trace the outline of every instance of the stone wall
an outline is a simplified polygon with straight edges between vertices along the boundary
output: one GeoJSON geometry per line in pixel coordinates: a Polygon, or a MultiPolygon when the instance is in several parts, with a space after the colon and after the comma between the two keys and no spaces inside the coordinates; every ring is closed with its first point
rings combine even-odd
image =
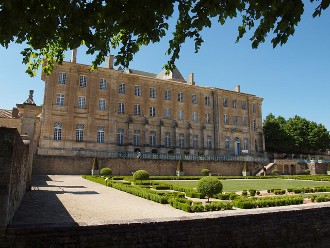
{"type": "Polygon", "coordinates": [[[23,142],[16,128],[8,128],[0,127],[0,229],[6,226],[10,221],[14,215],[15,212],[18,208],[24,195],[26,188],[27,171],[28,151],[28,147],[23,142]]]}
{"type": "MultiPolygon", "coordinates": [[[[130,175],[137,170],[142,169],[147,170],[152,175],[175,175],[178,161],[176,160],[158,160],[136,159],[121,159],[115,158],[109,159],[101,158],[99,161],[99,167],[110,167],[112,170],[114,175],[130,175]]],[[[41,156],[39,155],[34,157],[33,174],[75,174],[79,175],[84,174],[90,174],[91,172],[93,158],[79,157],[51,156],[41,156]]],[[[201,169],[208,168],[212,174],[227,175],[242,175],[243,162],[219,162],[198,160],[200,161],[183,161],[183,170],[186,175],[200,175],[201,169]]],[[[251,174],[254,175],[265,164],[251,162],[247,162],[247,164],[251,174]]]]}
{"type": "Polygon", "coordinates": [[[309,208],[301,210],[296,210],[300,207],[283,207],[287,210],[262,211],[257,214],[253,211],[237,215],[233,214],[215,218],[204,218],[190,217],[180,220],[157,222],[151,222],[145,221],[141,223],[134,221],[130,223],[106,224],[95,226],[34,226],[27,228],[8,228],[5,242],[0,243],[0,247],[12,248],[19,247],[49,247],[78,247],[82,248],[89,247],[111,247],[115,248],[132,247],[226,247],[302,247],[325,248],[329,247],[330,239],[329,233],[330,227],[330,209],[329,204],[325,204],[323,208],[309,208]]]}

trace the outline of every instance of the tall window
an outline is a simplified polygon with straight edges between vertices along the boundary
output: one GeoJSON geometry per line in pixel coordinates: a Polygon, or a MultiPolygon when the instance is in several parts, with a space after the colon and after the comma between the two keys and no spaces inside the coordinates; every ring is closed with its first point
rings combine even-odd
{"type": "Polygon", "coordinates": [[[165,100],[170,100],[171,98],[171,94],[170,90],[166,89],[165,90],[165,100]]]}
{"type": "Polygon", "coordinates": [[[253,120],[253,130],[256,130],[256,120],[253,120]]]}
{"type": "Polygon", "coordinates": [[[179,120],[183,120],[184,116],[184,114],[183,110],[179,110],[179,120]]]}
{"type": "Polygon", "coordinates": [[[99,84],[99,88],[102,90],[106,90],[107,84],[106,79],[102,78],[100,78],[99,84]]]}
{"type": "Polygon", "coordinates": [[[105,134],[105,130],[104,126],[98,126],[97,131],[97,143],[104,143],[104,142],[105,138],[104,140],[105,134]]]}
{"type": "Polygon", "coordinates": [[[255,104],[252,104],[252,112],[255,113],[256,112],[256,108],[255,104]]]}
{"type": "Polygon", "coordinates": [[[238,118],[239,117],[235,116],[234,115],[233,124],[237,126],[238,124],[238,118]]]}
{"type": "Polygon", "coordinates": [[[207,96],[205,98],[205,104],[206,106],[210,106],[210,98],[211,97],[207,96]]]}
{"type": "Polygon", "coordinates": [[[198,149],[198,135],[193,135],[193,147],[194,149],[198,149]]]}
{"type": "Polygon", "coordinates": [[[241,104],[242,110],[246,110],[246,102],[245,101],[241,101],[241,104]]]}
{"type": "Polygon", "coordinates": [[[258,152],[258,146],[256,138],[255,141],[255,152],[258,152]]]}
{"type": "Polygon", "coordinates": [[[197,96],[198,95],[194,94],[192,96],[192,104],[197,104],[197,96]]]}
{"type": "Polygon", "coordinates": [[[184,134],[180,133],[179,136],[179,146],[180,148],[184,148],[185,144],[184,139],[184,134]]]}
{"type": "Polygon", "coordinates": [[[134,107],[134,115],[138,116],[141,115],[141,108],[140,104],[135,104],[134,107]]]}
{"type": "Polygon", "coordinates": [[[154,106],[151,106],[150,109],[150,117],[155,117],[156,115],[156,111],[154,106]]]}
{"type": "Polygon", "coordinates": [[[229,124],[229,118],[227,114],[224,114],[224,124],[229,124]]]}
{"type": "Polygon", "coordinates": [[[141,96],[141,89],[140,85],[135,85],[135,96],[141,96]]]}
{"type": "Polygon", "coordinates": [[[212,137],[211,136],[207,136],[207,149],[212,149],[212,137]]]}
{"type": "Polygon", "coordinates": [[[198,116],[197,112],[194,111],[192,116],[192,120],[193,122],[197,122],[198,116]]]}
{"type": "Polygon", "coordinates": [[[232,103],[232,107],[236,109],[237,107],[237,100],[233,100],[232,103]]]}
{"type": "Polygon", "coordinates": [[[169,119],[171,115],[170,114],[170,108],[165,108],[165,118],[168,119],[169,119]]]}
{"type": "Polygon", "coordinates": [[[243,150],[248,150],[248,138],[244,138],[243,143],[243,150]]]}
{"type": "Polygon", "coordinates": [[[246,116],[243,116],[242,119],[242,124],[243,126],[247,126],[247,121],[246,116]]]}
{"type": "Polygon", "coordinates": [[[119,102],[118,107],[118,113],[121,114],[125,113],[125,104],[123,102],[119,102]]]}
{"type": "Polygon", "coordinates": [[[209,113],[206,113],[206,123],[209,124],[211,122],[210,115],[209,113]]]}
{"type": "Polygon", "coordinates": [[[183,102],[183,92],[179,92],[178,95],[178,100],[179,102],[183,102]]]}
{"type": "Polygon", "coordinates": [[[54,140],[61,140],[62,134],[62,123],[60,122],[55,122],[54,127],[54,133],[53,138],[54,136],[54,140]]]}
{"type": "Polygon", "coordinates": [[[82,124],[77,124],[76,129],[76,141],[79,141],[80,142],[84,140],[84,125],[82,124]]]}
{"type": "Polygon", "coordinates": [[[58,83],[61,84],[66,84],[66,72],[60,72],[58,76],[58,83]]]}
{"type": "Polygon", "coordinates": [[[56,101],[56,105],[60,105],[63,106],[64,104],[64,94],[57,94],[56,101]]]}
{"type": "Polygon", "coordinates": [[[223,106],[226,107],[228,106],[228,103],[227,98],[223,98],[223,106]]]}
{"type": "Polygon", "coordinates": [[[167,148],[171,146],[171,137],[170,132],[165,132],[165,147],[167,147],[167,148]]]}
{"type": "Polygon", "coordinates": [[[86,107],[86,97],[84,96],[79,96],[78,99],[78,108],[83,109],[86,107]]]}
{"type": "Polygon", "coordinates": [[[125,83],[120,83],[119,86],[118,93],[123,94],[127,93],[126,92],[126,87],[125,83]]]}
{"type": "Polygon", "coordinates": [[[99,99],[99,110],[105,110],[106,108],[106,100],[104,99],[99,99]]]}
{"type": "Polygon", "coordinates": [[[86,88],[87,86],[87,77],[85,75],[81,75],[80,78],[79,82],[79,86],[82,88],[86,88]]]}
{"type": "Polygon", "coordinates": [[[139,146],[140,144],[140,130],[134,130],[134,146],[139,146]]]}
{"type": "Polygon", "coordinates": [[[225,149],[228,150],[230,149],[230,140],[229,136],[226,136],[225,139],[225,149]]]}
{"type": "Polygon", "coordinates": [[[156,132],[154,131],[150,131],[149,136],[149,145],[152,146],[156,146],[156,132]]]}
{"type": "Polygon", "coordinates": [[[150,98],[154,98],[152,99],[156,98],[156,89],[152,87],[150,89],[150,98]]]}
{"type": "Polygon", "coordinates": [[[117,130],[117,144],[122,145],[124,144],[124,129],[120,128],[117,130]]]}

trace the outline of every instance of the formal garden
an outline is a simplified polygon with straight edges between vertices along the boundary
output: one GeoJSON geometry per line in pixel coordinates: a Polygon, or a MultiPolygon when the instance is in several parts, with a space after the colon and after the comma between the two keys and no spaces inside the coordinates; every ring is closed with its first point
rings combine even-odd
{"type": "Polygon", "coordinates": [[[304,175],[282,176],[208,176],[204,168],[201,172],[201,176],[150,176],[148,172],[144,170],[138,170],[131,176],[112,176],[112,172],[110,168],[104,168],[100,170],[100,175],[83,175],[82,177],[88,180],[132,194],[162,204],[169,204],[173,207],[188,212],[197,212],[259,208],[303,204],[330,201],[330,176],[326,175],[304,175]]]}

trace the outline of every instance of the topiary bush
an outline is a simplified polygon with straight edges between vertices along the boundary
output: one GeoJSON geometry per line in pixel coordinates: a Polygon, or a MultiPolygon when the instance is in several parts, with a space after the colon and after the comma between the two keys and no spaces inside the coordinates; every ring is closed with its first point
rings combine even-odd
{"type": "Polygon", "coordinates": [[[210,170],[206,168],[205,168],[201,170],[201,174],[204,176],[208,176],[210,172],[210,170]]]}
{"type": "Polygon", "coordinates": [[[150,176],[148,172],[144,170],[140,170],[136,171],[133,175],[133,177],[134,181],[139,180],[140,180],[142,184],[142,180],[148,180],[150,176]]]}
{"type": "Polygon", "coordinates": [[[209,198],[212,197],[212,196],[222,192],[222,188],[223,188],[222,184],[219,179],[218,179],[215,177],[208,176],[199,180],[197,184],[197,191],[204,195],[208,198],[208,202],[209,202],[209,198]]]}
{"type": "Polygon", "coordinates": [[[103,168],[100,170],[100,174],[103,176],[111,176],[112,174],[112,170],[109,168],[103,168]]]}
{"type": "Polygon", "coordinates": [[[93,159],[92,169],[95,170],[99,170],[98,160],[95,156],[93,159]]]}

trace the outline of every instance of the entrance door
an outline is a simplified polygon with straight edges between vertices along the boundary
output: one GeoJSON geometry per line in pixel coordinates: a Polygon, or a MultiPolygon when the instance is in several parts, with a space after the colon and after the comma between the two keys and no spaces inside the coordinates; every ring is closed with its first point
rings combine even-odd
{"type": "Polygon", "coordinates": [[[235,155],[240,155],[241,151],[240,145],[240,141],[239,138],[236,137],[235,140],[235,155]]]}

